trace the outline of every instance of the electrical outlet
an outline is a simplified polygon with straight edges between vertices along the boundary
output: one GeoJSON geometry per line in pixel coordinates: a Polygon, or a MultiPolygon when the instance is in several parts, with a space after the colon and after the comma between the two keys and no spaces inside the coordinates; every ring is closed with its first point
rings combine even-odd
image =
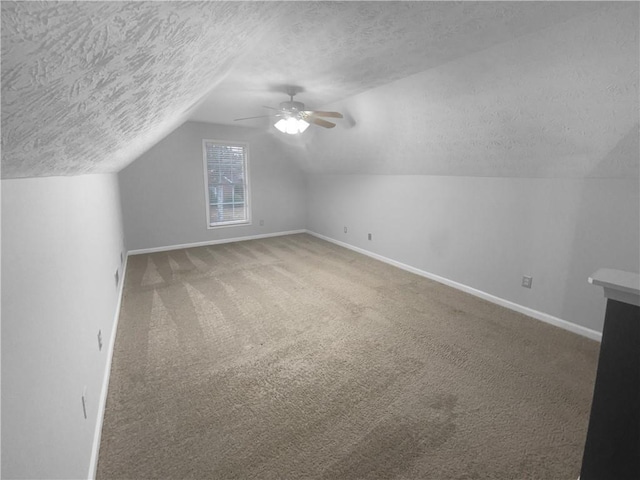
{"type": "Polygon", "coordinates": [[[523,276],[522,279],[522,284],[521,282],[522,287],[528,288],[532,288],[532,277],[530,276],[523,276]]]}
{"type": "Polygon", "coordinates": [[[368,233],[368,240],[372,240],[372,234],[370,233],[368,233]]]}
{"type": "Polygon", "coordinates": [[[98,341],[99,351],[101,351],[102,347],[102,339],[101,330],[99,330],[97,335],[98,341]]]}
{"type": "Polygon", "coordinates": [[[344,228],[344,233],[346,234],[348,230],[346,226],[344,228]]]}
{"type": "Polygon", "coordinates": [[[264,226],[264,220],[261,219],[259,222],[260,227],[261,226],[264,226]]]}
{"type": "Polygon", "coordinates": [[[86,404],[87,400],[87,388],[85,385],[83,389],[82,400],[82,405],[84,418],[87,419],[87,408],[86,404]]]}

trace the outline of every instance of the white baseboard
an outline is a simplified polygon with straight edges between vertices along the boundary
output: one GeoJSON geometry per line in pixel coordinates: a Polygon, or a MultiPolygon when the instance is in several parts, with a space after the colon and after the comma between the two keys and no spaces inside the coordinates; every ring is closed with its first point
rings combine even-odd
{"type": "Polygon", "coordinates": [[[93,480],[96,476],[102,429],[106,404],[113,354],[119,319],[128,261],[128,253],[121,270],[120,284],[118,290],[118,297],[111,334],[108,346],[106,363],[103,378],[103,382],[97,410],[97,417],[88,475],[88,480],[93,480]]]}
{"type": "Polygon", "coordinates": [[[369,251],[309,230],[297,230],[241,237],[146,249],[133,250],[127,253],[123,267],[113,327],[109,344],[102,389],[99,401],[98,412],[88,476],[88,480],[93,480],[96,475],[102,428],[106,404],[113,355],[128,261],[129,255],[167,251],[178,249],[235,242],[294,234],[305,233],[376,259],[410,272],[438,282],[539,320],[594,340],[601,341],[601,333],[536,310],[515,303],[459,283],[369,251]]]}
{"type": "Polygon", "coordinates": [[[316,237],[376,259],[386,263],[457,289],[496,304],[566,330],[594,340],[601,341],[602,333],[536,310],[532,309],[468,286],[397,261],[369,251],[323,235],[307,230],[307,233],[316,237]]]}
{"type": "Polygon", "coordinates": [[[272,237],[294,234],[306,233],[305,229],[281,232],[209,241],[145,249],[134,250],[127,252],[122,271],[121,279],[118,292],[118,297],[111,337],[109,343],[101,393],[98,406],[98,415],[95,429],[88,475],[88,479],[91,480],[96,477],[102,429],[106,405],[111,368],[117,330],[125,280],[127,266],[129,256],[140,254],[174,250],[178,249],[235,242],[272,237]]]}
{"type": "Polygon", "coordinates": [[[127,255],[134,255],[167,251],[204,246],[228,243],[251,240],[302,233],[306,233],[306,229],[296,230],[279,232],[247,236],[214,240],[205,241],[192,243],[151,248],[134,250],[129,251],[127,255]]]}

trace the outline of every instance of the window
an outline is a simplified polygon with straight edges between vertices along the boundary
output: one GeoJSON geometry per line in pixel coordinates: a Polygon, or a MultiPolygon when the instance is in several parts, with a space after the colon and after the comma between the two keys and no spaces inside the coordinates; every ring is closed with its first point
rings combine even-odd
{"type": "Polygon", "coordinates": [[[248,167],[248,147],[244,144],[203,140],[206,193],[207,215],[208,226],[212,227],[250,223],[249,206],[248,167]]]}

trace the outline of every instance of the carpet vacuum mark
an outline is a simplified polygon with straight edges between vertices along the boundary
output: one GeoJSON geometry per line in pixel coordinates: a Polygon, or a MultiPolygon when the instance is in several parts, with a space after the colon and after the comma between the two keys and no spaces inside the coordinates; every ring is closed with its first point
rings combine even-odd
{"type": "Polygon", "coordinates": [[[578,477],[600,344],[311,236],[302,234],[130,257],[114,353],[98,465],[98,479],[509,479],[574,479],[578,477]]]}

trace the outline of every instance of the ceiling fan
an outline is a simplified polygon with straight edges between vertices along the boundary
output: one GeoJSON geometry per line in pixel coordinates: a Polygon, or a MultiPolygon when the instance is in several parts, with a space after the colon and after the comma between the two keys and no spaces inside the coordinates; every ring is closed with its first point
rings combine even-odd
{"type": "Polygon", "coordinates": [[[338,112],[328,111],[305,110],[305,106],[302,102],[294,101],[293,98],[297,92],[295,89],[290,89],[286,92],[290,96],[290,101],[281,102],[278,108],[263,106],[265,108],[278,112],[270,115],[265,115],[235,119],[234,121],[240,121],[258,118],[263,118],[270,117],[281,118],[274,125],[277,129],[283,133],[292,134],[302,133],[311,123],[326,128],[333,128],[336,124],[320,117],[335,118],[343,118],[342,114],[338,112]]]}

